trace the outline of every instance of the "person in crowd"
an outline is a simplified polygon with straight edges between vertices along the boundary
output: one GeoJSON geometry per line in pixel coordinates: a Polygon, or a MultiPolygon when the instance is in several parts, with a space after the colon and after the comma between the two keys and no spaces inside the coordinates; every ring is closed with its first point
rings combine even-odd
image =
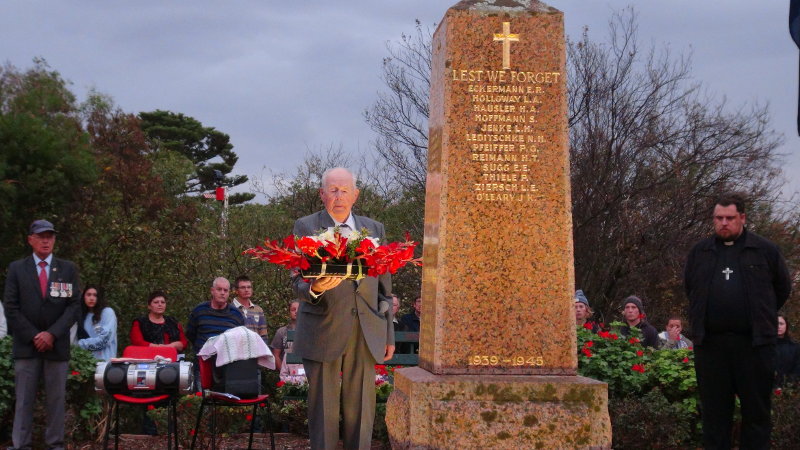
{"type": "MultiPolygon", "coordinates": [[[[399,311],[400,307],[400,299],[395,293],[391,294],[392,302],[392,314],[394,330],[399,332],[409,331],[406,327],[406,325],[400,321],[399,311]]],[[[410,354],[415,352],[415,344],[410,342],[396,342],[396,354],[410,354]]]]}
{"type": "Polygon", "coordinates": [[[788,299],[791,289],[791,280],[787,266],[778,246],[746,228],[745,198],[739,193],[726,193],[718,198],[713,209],[714,235],[700,241],[690,251],[685,268],[685,289],[689,302],[691,334],[694,340],[695,365],[701,408],[703,443],[706,448],[731,448],[735,398],[739,398],[741,405],[741,424],[740,447],[757,449],[770,447],[772,389],[775,369],[778,311],[788,299]]]}
{"type": "Polygon", "coordinates": [[[777,351],[775,387],[782,387],[787,382],[796,383],[800,377],[800,344],[791,339],[789,323],[784,315],[778,315],[777,338],[777,343],[776,347],[777,351]]]}
{"type": "Polygon", "coordinates": [[[102,291],[97,286],[89,284],[84,288],[81,305],[81,313],[77,334],[77,346],[91,352],[98,360],[107,361],[117,356],[117,318],[112,308],[108,306],[102,291]]]}
{"type": "Polygon", "coordinates": [[[300,303],[295,300],[290,303],[288,311],[290,320],[288,324],[278,329],[273,338],[270,346],[273,352],[281,381],[295,384],[299,384],[306,381],[305,372],[302,364],[294,364],[286,362],[286,355],[292,352],[292,346],[293,342],[288,341],[287,337],[288,331],[296,329],[297,315],[300,303]]]}
{"type": "MultiPolygon", "coordinates": [[[[344,448],[370,448],[375,414],[375,364],[390,359],[394,352],[394,331],[392,318],[376,310],[380,301],[388,305],[392,279],[388,273],[377,277],[368,276],[357,282],[340,277],[328,276],[306,281],[297,271],[292,278],[294,290],[301,302],[298,314],[296,339],[292,351],[301,357],[309,383],[308,402],[308,416],[311,446],[315,449],[336,449],[339,439],[340,398],[342,411],[344,448]]],[[[319,229],[329,229],[337,226],[341,229],[368,230],[370,236],[383,240],[385,236],[383,224],[368,218],[350,213],[359,194],[354,174],[345,168],[338,167],[324,171],[320,195],[325,209],[297,220],[292,233],[297,236],[314,235],[319,229]]],[[[391,307],[385,311],[391,315],[391,307]]]]}
{"type": "Polygon", "coordinates": [[[225,277],[214,278],[211,289],[211,300],[198,305],[191,311],[186,330],[186,336],[192,343],[195,352],[199,351],[210,337],[216,336],[229,329],[244,325],[244,319],[241,313],[234,307],[228,303],[228,299],[230,291],[230,283],[225,277]]]}
{"type": "Polygon", "coordinates": [[[659,343],[657,330],[650,324],[646,321],[646,317],[641,299],[636,296],[629,296],[623,302],[622,312],[624,321],[627,325],[620,329],[621,334],[626,337],[630,335],[630,331],[631,327],[636,327],[641,331],[642,335],[641,342],[643,346],[654,348],[658,347],[659,343]]]}
{"type": "MultiPolygon", "coordinates": [[[[133,320],[129,335],[131,345],[153,347],[174,347],[179,354],[187,347],[188,342],[181,325],[177,320],[165,314],[167,304],[166,295],[162,290],[154,290],[149,294],[147,302],[148,313],[133,320]]],[[[147,408],[143,407],[141,424],[142,434],[151,435],[158,435],[157,426],[147,414],[147,408]]]]}
{"type": "Polygon", "coordinates": [[[689,349],[693,347],[692,342],[682,334],[682,320],[680,316],[669,316],[665,331],[658,334],[659,342],[659,347],[663,349],[689,349]]]}
{"type": "Polygon", "coordinates": [[[594,311],[590,307],[588,299],[582,290],[576,290],[575,295],[575,300],[574,304],[575,312],[576,326],[586,328],[595,333],[600,332],[600,326],[595,322],[590,320],[594,314],[594,311]]]}
{"type": "Polygon", "coordinates": [[[78,268],[72,262],[54,257],[53,251],[56,240],[56,231],[51,221],[37,220],[30,225],[27,240],[33,251],[31,256],[12,262],[8,267],[4,293],[4,304],[9,327],[13,338],[12,350],[15,378],[15,410],[13,418],[12,439],[13,449],[28,449],[32,447],[33,414],[39,383],[43,383],[45,395],[46,426],[43,444],[49,448],[64,448],[65,394],[70,353],[69,330],[75,321],[81,292],[78,268]]]}
{"type": "MultiPolygon", "coordinates": [[[[230,292],[230,283],[225,277],[214,278],[210,291],[212,300],[198,304],[190,313],[186,329],[186,336],[191,342],[195,353],[199,352],[208,339],[224,332],[229,329],[244,325],[244,317],[234,306],[228,303],[228,299],[230,292]]],[[[195,386],[200,389],[199,364],[194,363],[195,386]]]]}
{"type": "Polygon", "coordinates": [[[6,337],[8,333],[6,316],[2,305],[2,302],[0,302],[0,339],[6,337]]]}
{"type": "Polygon", "coordinates": [[[395,331],[407,331],[404,325],[400,322],[398,314],[400,306],[400,301],[398,296],[395,293],[391,294],[392,302],[392,313],[394,328],[395,331]]]}
{"type": "Polygon", "coordinates": [[[179,354],[187,347],[188,341],[181,324],[175,318],[165,315],[167,305],[166,294],[160,290],[150,292],[147,303],[148,313],[135,319],[132,324],[130,332],[131,345],[156,347],[163,346],[173,346],[179,354]]]}
{"type": "MultiPolygon", "coordinates": [[[[234,283],[237,295],[232,302],[233,306],[243,315],[246,327],[261,336],[265,343],[269,343],[268,338],[268,328],[265,315],[263,309],[252,302],[253,292],[253,288],[252,281],[245,275],[238,276],[234,283]]],[[[278,363],[276,357],[276,365],[278,363]]]]}
{"type": "Polygon", "coordinates": [[[400,322],[405,327],[405,331],[416,332],[420,332],[420,320],[421,316],[422,300],[421,296],[417,296],[412,304],[413,308],[413,312],[408,313],[402,316],[400,322]]]}

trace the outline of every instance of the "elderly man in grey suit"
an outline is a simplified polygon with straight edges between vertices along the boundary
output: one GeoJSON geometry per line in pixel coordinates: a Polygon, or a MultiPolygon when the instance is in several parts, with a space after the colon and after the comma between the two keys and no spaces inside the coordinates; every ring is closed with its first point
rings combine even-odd
{"type": "MultiPolygon", "coordinates": [[[[377,277],[366,277],[359,282],[331,276],[309,281],[295,273],[293,280],[294,288],[301,303],[297,321],[295,342],[293,352],[301,356],[309,383],[308,414],[312,449],[335,449],[339,439],[339,419],[340,397],[344,424],[344,448],[349,449],[369,449],[375,413],[375,364],[390,359],[394,351],[394,332],[391,312],[385,314],[379,307],[379,300],[388,302],[391,294],[391,279],[388,274],[377,277]]],[[[323,229],[339,226],[341,231],[367,229],[371,237],[385,238],[384,227],[381,223],[351,213],[352,207],[358,197],[354,175],[346,169],[340,167],[330,169],[323,174],[320,195],[326,209],[295,221],[294,234],[300,236],[312,235],[323,229]]]]}
{"type": "Polygon", "coordinates": [[[14,262],[9,266],[4,293],[4,299],[9,328],[13,337],[13,350],[16,403],[12,434],[14,449],[30,449],[32,445],[32,419],[38,384],[43,379],[46,401],[47,427],[45,431],[45,443],[48,449],[64,448],[65,391],[70,351],[70,327],[74,323],[81,293],[78,269],[72,262],[53,257],[52,253],[55,242],[55,230],[52,224],[45,220],[35,220],[29,228],[28,242],[34,251],[32,255],[14,262]]]}

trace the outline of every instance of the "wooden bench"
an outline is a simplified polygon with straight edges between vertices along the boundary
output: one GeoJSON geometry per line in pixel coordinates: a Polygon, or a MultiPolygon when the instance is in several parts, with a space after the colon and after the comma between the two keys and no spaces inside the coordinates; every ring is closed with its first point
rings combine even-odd
{"type": "MultiPolygon", "coordinates": [[[[419,332],[409,332],[395,331],[395,342],[396,348],[402,348],[407,347],[412,349],[419,347],[411,344],[419,344],[419,332]],[[407,345],[398,345],[400,344],[409,344],[407,345]]],[[[412,366],[418,365],[419,357],[417,353],[398,353],[397,349],[393,356],[390,360],[383,362],[377,364],[412,366]]],[[[292,353],[286,353],[286,362],[292,364],[301,364],[303,359],[292,353]]],[[[287,342],[293,342],[295,337],[295,330],[289,330],[287,334],[287,342]]]]}

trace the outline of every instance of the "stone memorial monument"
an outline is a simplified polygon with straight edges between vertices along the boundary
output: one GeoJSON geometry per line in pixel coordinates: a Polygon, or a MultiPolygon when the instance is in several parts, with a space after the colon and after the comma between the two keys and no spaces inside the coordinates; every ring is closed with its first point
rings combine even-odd
{"type": "Polygon", "coordinates": [[[607,385],[576,375],[577,359],[573,298],[574,273],[571,217],[563,13],[535,0],[464,0],[449,9],[434,35],[430,103],[429,142],[419,367],[396,370],[394,391],[388,402],[386,419],[393,448],[608,448],[611,444],[611,427],[607,409],[607,385]]]}

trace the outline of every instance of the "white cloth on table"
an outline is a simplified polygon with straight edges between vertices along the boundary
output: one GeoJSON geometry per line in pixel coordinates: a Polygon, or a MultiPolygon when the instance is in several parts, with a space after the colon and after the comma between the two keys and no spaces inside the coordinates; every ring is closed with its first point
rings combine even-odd
{"type": "Polygon", "coordinates": [[[235,361],[252,359],[256,358],[260,366],[275,370],[276,365],[274,356],[262,338],[256,333],[244,326],[240,326],[228,330],[217,336],[209,338],[197,354],[205,360],[217,354],[216,366],[219,367],[235,361]]]}

